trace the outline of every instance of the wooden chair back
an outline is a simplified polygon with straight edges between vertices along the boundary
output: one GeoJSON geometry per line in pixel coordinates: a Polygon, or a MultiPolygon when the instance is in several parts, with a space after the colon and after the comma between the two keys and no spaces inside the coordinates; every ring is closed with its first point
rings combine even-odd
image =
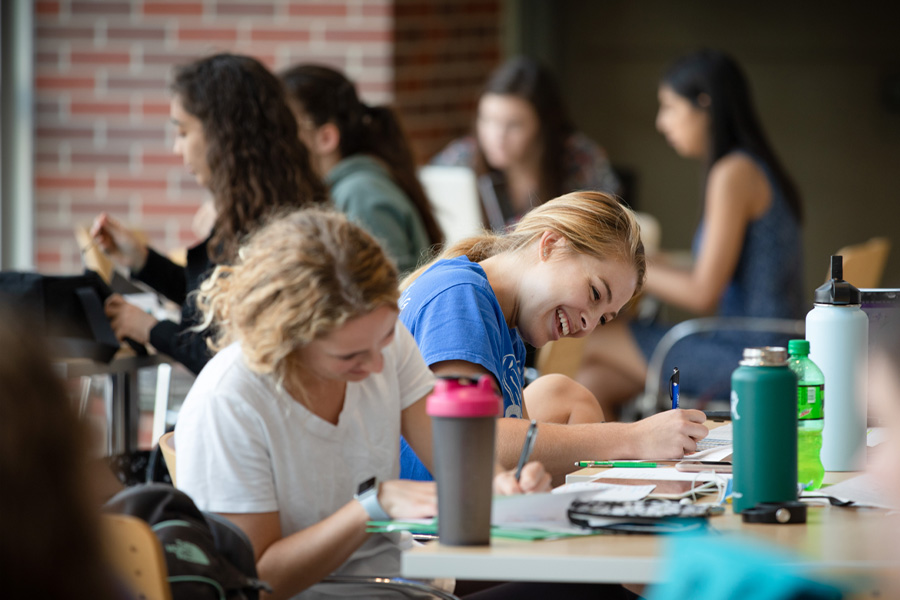
{"type": "Polygon", "coordinates": [[[164,554],[159,540],[146,522],[133,516],[117,514],[104,514],[102,520],[102,529],[107,559],[118,574],[123,582],[133,593],[135,598],[143,600],[172,600],[164,554]]]}
{"type": "MultiPolygon", "coordinates": [[[[838,250],[835,254],[842,256],[843,272],[843,278],[857,288],[876,288],[880,285],[889,252],[891,248],[891,241],[885,237],[874,237],[865,242],[846,246],[838,250]]],[[[830,271],[826,276],[826,282],[830,277],[830,271]]]]}
{"type": "Polygon", "coordinates": [[[159,439],[159,446],[161,451],[171,478],[173,486],[177,487],[176,478],[176,467],[175,448],[174,431],[163,434],[159,439]]]}

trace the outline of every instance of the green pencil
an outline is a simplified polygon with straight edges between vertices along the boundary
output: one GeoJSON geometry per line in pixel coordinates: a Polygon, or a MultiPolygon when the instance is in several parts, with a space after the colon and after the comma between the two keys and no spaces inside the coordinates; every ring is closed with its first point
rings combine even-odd
{"type": "Polygon", "coordinates": [[[630,468],[656,468],[658,463],[650,462],[611,461],[577,461],[574,466],[583,467],[607,467],[630,468]]]}

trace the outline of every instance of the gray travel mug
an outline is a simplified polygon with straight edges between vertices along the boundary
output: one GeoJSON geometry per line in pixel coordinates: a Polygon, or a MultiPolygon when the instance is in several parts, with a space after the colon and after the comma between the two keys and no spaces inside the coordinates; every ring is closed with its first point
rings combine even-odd
{"type": "Polygon", "coordinates": [[[434,475],[437,483],[438,499],[438,531],[440,543],[447,545],[486,545],[490,543],[491,510],[494,469],[494,451],[496,418],[501,414],[501,399],[495,394],[490,376],[482,376],[477,383],[465,378],[443,378],[438,380],[432,393],[427,400],[426,408],[433,421],[434,475]]]}

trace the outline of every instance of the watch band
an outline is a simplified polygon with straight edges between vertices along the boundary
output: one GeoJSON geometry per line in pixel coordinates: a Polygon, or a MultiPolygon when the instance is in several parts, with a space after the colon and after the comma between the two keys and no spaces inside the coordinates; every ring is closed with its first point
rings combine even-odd
{"type": "Polygon", "coordinates": [[[385,512],[378,499],[378,481],[373,477],[360,484],[358,491],[354,498],[361,504],[368,514],[370,521],[390,521],[391,517],[385,512]]]}

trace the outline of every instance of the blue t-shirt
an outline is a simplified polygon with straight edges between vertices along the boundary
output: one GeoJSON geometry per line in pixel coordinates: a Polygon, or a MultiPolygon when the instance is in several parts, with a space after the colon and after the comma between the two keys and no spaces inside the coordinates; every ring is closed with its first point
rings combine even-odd
{"type": "MultiPolygon", "coordinates": [[[[522,417],[522,393],[524,382],[525,347],[516,329],[508,326],[498,301],[481,266],[464,257],[437,261],[404,291],[399,301],[400,319],[414,337],[428,366],[442,361],[461,360],[481,365],[493,375],[502,391],[505,417],[522,417]]],[[[405,441],[401,439],[401,479],[432,480],[431,475],[405,441]]]]}

